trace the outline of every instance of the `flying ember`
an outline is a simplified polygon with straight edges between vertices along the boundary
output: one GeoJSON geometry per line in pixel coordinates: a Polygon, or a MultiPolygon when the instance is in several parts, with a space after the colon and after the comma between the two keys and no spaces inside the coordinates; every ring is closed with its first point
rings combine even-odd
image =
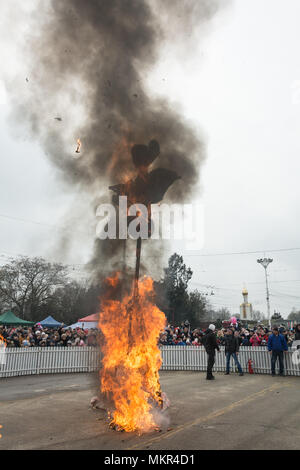
{"type": "Polygon", "coordinates": [[[82,146],[81,141],[79,138],[77,141],[77,146],[76,153],[78,153],[79,155],[81,148],[81,144],[82,146]]]}

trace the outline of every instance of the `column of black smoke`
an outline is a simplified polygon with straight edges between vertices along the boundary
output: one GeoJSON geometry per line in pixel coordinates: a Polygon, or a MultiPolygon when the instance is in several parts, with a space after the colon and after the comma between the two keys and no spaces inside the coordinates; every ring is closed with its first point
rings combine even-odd
{"type": "MultiPolygon", "coordinates": [[[[31,96],[24,99],[19,88],[15,98],[17,113],[26,122],[30,122],[32,131],[42,145],[63,179],[86,194],[90,194],[90,208],[93,212],[98,202],[97,193],[118,182],[125,173],[134,173],[130,152],[120,150],[116,159],[112,157],[124,135],[129,142],[146,144],[152,139],[159,140],[162,152],[155,165],[174,170],[182,178],[168,193],[170,202],[187,202],[196,185],[205,155],[205,145],[190,127],[185,124],[184,119],[166,100],[154,98],[144,90],[144,78],[155,64],[166,32],[161,26],[175,27],[171,35],[184,37],[193,27],[210,19],[219,7],[219,0],[53,0],[41,4],[31,31],[25,39],[27,48],[24,57],[30,71],[31,96]],[[75,89],[79,82],[86,113],[77,135],[83,141],[83,157],[77,160],[70,157],[70,146],[76,142],[66,144],[64,137],[64,122],[45,125],[45,113],[65,113],[61,101],[62,92],[76,95],[75,89]]],[[[121,242],[104,243],[97,240],[90,265],[95,273],[102,273],[122,264],[121,242]]]]}

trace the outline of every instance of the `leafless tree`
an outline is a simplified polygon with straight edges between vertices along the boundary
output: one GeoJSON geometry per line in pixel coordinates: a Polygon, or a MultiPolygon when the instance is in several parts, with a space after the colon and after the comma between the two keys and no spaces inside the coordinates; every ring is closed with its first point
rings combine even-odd
{"type": "Polygon", "coordinates": [[[260,311],[258,310],[254,310],[252,313],[253,320],[258,321],[262,321],[266,320],[266,316],[260,311]]]}
{"type": "Polygon", "coordinates": [[[65,266],[56,263],[52,264],[41,258],[36,258],[21,257],[14,259],[0,269],[0,296],[2,307],[15,310],[22,318],[35,319],[36,313],[42,304],[47,302],[53,295],[55,289],[66,284],[67,276],[67,271],[65,266]]]}

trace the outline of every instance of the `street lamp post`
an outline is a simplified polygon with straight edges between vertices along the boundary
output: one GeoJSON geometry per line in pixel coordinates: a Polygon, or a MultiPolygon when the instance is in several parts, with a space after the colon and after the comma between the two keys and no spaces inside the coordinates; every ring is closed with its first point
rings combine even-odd
{"type": "Polygon", "coordinates": [[[266,258],[262,259],[258,259],[257,262],[262,265],[265,270],[266,289],[267,310],[268,312],[269,327],[271,330],[271,325],[270,306],[270,302],[269,297],[270,297],[269,293],[268,278],[267,272],[267,268],[269,265],[269,264],[273,262],[273,259],[269,258],[266,258]]]}

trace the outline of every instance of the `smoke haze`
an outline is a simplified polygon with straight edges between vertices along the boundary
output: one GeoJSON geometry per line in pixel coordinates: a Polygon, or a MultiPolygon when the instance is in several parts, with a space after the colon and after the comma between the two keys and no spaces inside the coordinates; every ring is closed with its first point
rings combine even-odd
{"type": "MultiPolygon", "coordinates": [[[[221,1],[203,0],[148,0],[52,0],[41,4],[33,14],[30,28],[26,36],[23,59],[27,63],[30,74],[25,92],[15,91],[15,82],[10,83],[14,108],[13,121],[21,121],[29,127],[32,136],[38,140],[50,160],[58,171],[61,180],[80,192],[84,192],[90,202],[90,217],[100,202],[108,202],[109,194],[108,185],[126,181],[136,174],[130,152],[131,146],[136,143],[148,144],[151,139],[156,139],[161,145],[161,154],[153,165],[175,171],[181,178],[168,192],[168,202],[188,202],[199,182],[202,164],[205,158],[205,143],[168,101],[150,95],[144,84],[144,78],[157,62],[161,44],[176,37],[179,43],[187,36],[187,49],[191,44],[190,31],[211,19],[221,5],[221,1]],[[75,153],[78,137],[82,143],[82,150],[79,157],[75,153]]],[[[120,243],[101,243],[97,241],[91,266],[98,269],[102,257],[101,272],[107,260],[119,262],[120,243]]],[[[151,250],[162,249],[160,244],[153,244],[151,250]]]]}

